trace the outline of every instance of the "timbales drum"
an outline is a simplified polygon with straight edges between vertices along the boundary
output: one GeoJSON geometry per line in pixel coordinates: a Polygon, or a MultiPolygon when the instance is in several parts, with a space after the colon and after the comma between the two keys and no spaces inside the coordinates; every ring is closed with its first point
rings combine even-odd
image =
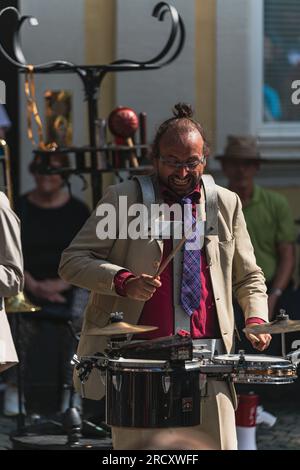
{"type": "Polygon", "coordinates": [[[121,357],[117,359],[109,359],[106,371],[106,408],[107,424],[114,426],[150,428],[155,427],[159,428],[200,425],[201,376],[198,361],[185,361],[175,364],[171,364],[167,361],[144,359],[126,359],[121,357]]]}
{"type": "Polygon", "coordinates": [[[289,384],[296,380],[297,376],[296,366],[290,362],[290,361],[280,357],[263,355],[254,355],[226,354],[213,357],[213,363],[221,365],[228,365],[232,366],[231,379],[234,383],[246,384],[248,383],[257,384],[289,384]]]}

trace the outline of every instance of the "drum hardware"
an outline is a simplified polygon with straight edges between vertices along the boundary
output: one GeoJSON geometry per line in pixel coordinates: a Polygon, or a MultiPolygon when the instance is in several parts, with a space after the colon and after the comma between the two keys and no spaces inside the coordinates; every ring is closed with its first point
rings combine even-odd
{"type": "Polygon", "coordinates": [[[166,395],[169,391],[171,384],[171,379],[169,375],[166,375],[162,377],[162,383],[164,392],[166,395]]]}
{"type": "Polygon", "coordinates": [[[194,346],[193,353],[193,358],[195,358],[199,360],[204,359],[211,359],[212,355],[212,351],[203,347],[195,348],[194,346]]]}
{"type": "Polygon", "coordinates": [[[207,396],[207,377],[213,377],[222,380],[232,372],[232,366],[214,364],[208,359],[185,361],[174,361],[127,358],[120,357],[114,358],[97,354],[89,357],[75,358],[81,381],[85,383],[94,367],[99,370],[103,377],[104,369],[106,369],[106,390],[107,402],[106,406],[107,424],[116,426],[137,427],[150,427],[192,426],[200,424],[201,404],[201,399],[207,396]]]}
{"type": "Polygon", "coordinates": [[[156,427],[189,426],[200,424],[200,390],[205,384],[204,374],[200,379],[199,361],[176,361],[172,363],[168,361],[141,359],[130,359],[121,357],[115,358],[107,357],[98,353],[92,356],[84,356],[79,359],[76,355],[73,360],[83,387],[93,369],[98,369],[103,378],[103,372],[106,371],[105,383],[107,400],[106,405],[107,424],[116,426],[141,427],[156,427]]]}
{"type": "Polygon", "coordinates": [[[210,362],[201,362],[199,363],[199,367],[200,373],[204,374],[206,377],[213,378],[217,380],[223,380],[230,375],[233,371],[233,367],[230,365],[222,364],[218,364],[212,361],[208,361],[210,362]]]}
{"type": "Polygon", "coordinates": [[[240,355],[232,354],[225,354],[214,358],[215,363],[223,366],[225,365],[233,367],[229,375],[234,383],[270,384],[290,384],[297,379],[296,366],[290,361],[281,357],[258,355],[242,355],[242,360],[240,355]]]}
{"type": "Polygon", "coordinates": [[[173,365],[178,362],[178,366],[185,361],[191,361],[193,358],[193,344],[190,336],[182,336],[179,334],[176,335],[153,339],[124,345],[120,350],[120,354],[123,358],[161,360],[168,361],[173,365]]]}
{"type": "Polygon", "coordinates": [[[84,384],[86,383],[93,369],[97,369],[101,371],[106,369],[108,362],[108,358],[105,354],[96,352],[94,356],[83,356],[79,359],[77,355],[78,354],[74,354],[72,359],[71,364],[74,365],[81,383],[84,384]]]}
{"type": "Polygon", "coordinates": [[[112,376],[112,382],[114,387],[117,392],[119,392],[121,391],[122,381],[122,376],[119,374],[117,374],[112,376]]]}
{"type": "Polygon", "coordinates": [[[208,379],[221,380],[227,382],[261,384],[291,384],[297,378],[296,369],[296,363],[300,362],[300,350],[293,355],[294,362],[280,357],[248,355],[242,350],[237,354],[216,355],[211,359],[211,351],[207,349],[204,343],[193,350],[190,336],[182,338],[176,336],[125,344],[117,342],[117,346],[106,350],[105,355],[98,353],[92,356],[87,356],[77,359],[76,365],[81,382],[85,383],[93,369],[98,369],[106,389],[106,421],[108,425],[124,427],[158,428],[184,426],[193,426],[201,423],[201,408],[203,404],[202,400],[208,396],[208,379]],[[180,348],[185,342],[189,355],[187,360],[178,360],[181,356],[180,348]]]}
{"type": "Polygon", "coordinates": [[[280,314],[276,316],[275,320],[271,322],[258,325],[248,326],[243,330],[245,333],[264,334],[268,333],[271,334],[281,334],[281,340],[282,356],[286,358],[286,348],[285,333],[289,333],[293,332],[300,331],[300,320],[290,320],[288,315],[284,309],[280,309],[280,314]]]}
{"type": "Polygon", "coordinates": [[[207,375],[203,373],[200,373],[199,376],[199,385],[202,397],[207,397],[207,375]],[[202,396],[202,391],[205,390],[205,394],[203,395],[202,396]]]}
{"type": "MultiPolygon", "coordinates": [[[[87,449],[91,447],[95,448],[100,445],[98,438],[105,439],[109,446],[110,442],[106,429],[102,428],[91,422],[81,418],[79,411],[74,405],[74,389],[71,384],[68,388],[70,390],[69,405],[68,409],[62,414],[62,420],[42,419],[38,422],[26,427],[18,428],[16,433],[12,434],[11,439],[15,448],[24,444],[30,448],[47,448],[51,445],[56,446],[60,448],[87,449]],[[81,434],[82,430],[90,435],[97,436],[97,439],[86,438],[81,434]]],[[[78,341],[78,338],[72,326],[72,322],[68,320],[67,324],[71,335],[78,341]]],[[[75,355],[74,361],[78,366],[79,360],[75,355]]]]}
{"type": "Polygon", "coordinates": [[[108,356],[119,357],[121,354],[122,347],[127,345],[128,344],[133,343],[130,340],[131,335],[123,335],[119,337],[112,337],[107,343],[107,347],[104,351],[108,356]]]}
{"type": "Polygon", "coordinates": [[[222,338],[215,339],[217,338],[206,338],[204,339],[192,339],[193,345],[193,357],[203,358],[212,360],[215,355],[225,354],[225,347],[222,338]]]}
{"type": "Polygon", "coordinates": [[[286,342],[285,333],[281,333],[281,348],[282,356],[285,357],[286,357],[286,342]]]}
{"type": "Polygon", "coordinates": [[[288,354],[287,354],[286,358],[292,362],[296,367],[300,364],[300,347],[298,347],[298,349],[288,354]]]}
{"type": "MultiPolygon", "coordinates": [[[[68,387],[70,391],[69,407],[63,414],[62,426],[61,424],[60,426],[67,435],[67,444],[76,448],[83,448],[85,439],[83,437],[84,435],[97,436],[97,439],[108,437],[109,433],[102,426],[100,427],[88,420],[82,419],[78,410],[74,405],[74,396],[75,390],[73,384],[68,387]]],[[[73,326],[72,321],[68,321],[67,323],[69,331],[75,341],[79,342],[79,338],[73,326]]],[[[105,354],[99,353],[93,357],[94,361],[96,358],[101,359],[104,365],[107,359],[105,354]]],[[[76,362],[77,366],[80,361],[76,355],[71,362],[71,364],[76,362]]]]}
{"type": "Polygon", "coordinates": [[[239,357],[237,365],[237,372],[240,374],[241,380],[245,381],[247,366],[245,356],[245,351],[240,349],[238,353],[239,357]]]}
{"type": "Polygon", "coordinates": [[[115,312],[110,315],[110,323],[104,327],[100,328],[96,327],[88,329],[85,333],[85,335],[96,336],[117,336],[137,334],[153,331],[159,328],[154,326],[138,325],[134,325],[124,322],[123,321],[123,312],[115,312]]]}
{"type": "Polygon", "coordinates": [[[276,316],[275,320],[271,322],[252,326],[250,325],[246,327],[243,331],[247,333],[260,334],[267,334],[288,333],[293,332],[300,331],[300,320],[290,320],[288,316],[283,309],[282,309],[280,314],[276,316]]]}
{"type": "Polygon", "coordinates": [[[238,353],[239,356],[238,365],[239,368],[245,368],[246,366],[245,351],[243,350],[239,350],[238,353]]]}

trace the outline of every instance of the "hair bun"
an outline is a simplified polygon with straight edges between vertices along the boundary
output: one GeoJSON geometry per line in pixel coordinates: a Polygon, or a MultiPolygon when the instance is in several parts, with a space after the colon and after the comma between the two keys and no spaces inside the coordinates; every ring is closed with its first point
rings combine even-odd
{"type": "Polygon", "coordinates": [[[191,119],[193,116],[193,110],[191,106],[191,105],[184,103],[178,103],[174,106],[173,113],[175,118],[184,118],[191,119]]]}

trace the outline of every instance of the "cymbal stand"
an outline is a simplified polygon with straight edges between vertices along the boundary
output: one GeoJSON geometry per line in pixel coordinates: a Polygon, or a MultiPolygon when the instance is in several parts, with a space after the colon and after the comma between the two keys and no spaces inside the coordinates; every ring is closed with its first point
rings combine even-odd
{"type": "MultiPolygon", "coordinates": [[[[286,340],[285,333],[281,333],[281,343],[282,357],[286,358],[286,340]]],[[[286,310],[284,309],[280,309],[279,311],[279,315],[276,316],[276,320],[280,321],[285,320],[289,320],[289,316],[286,314],[286,310]]]]}
{"type": "MultiPolygon", "coordinates": [[[[98,438],[104,438],[109,436],[109,428],[104,424],[100,427],[89,421],[85,420],[82,421],[79,411],[74,405],[74,395],[75,391],[73,385],[66,387],[70,390],[69,405],[68,409],[63,414],[62,422],[54,420],[50,420],[29,426],[25,426],[25,417],[22,411],[23,381],[21,367],[18,365],[18,397],[19,413],[17,419],[17,430],[11,436],[13,441],[19,437],[33,434],[37,432],[45,439],[48,433],[44,430],[51,425],[55,432],[59,431],[65,433],[67,438],[63,445],[65,448],[81,448],[82,428],[90,434],[97,435],[98,438]]],[[[16,348],[20,351],[20,344],[19,340],[20,336],[19,314],[16,314],[16,322],[15,326],[16,332],[16,348]]],[[[71,321],[67,322],[68,329],[72,337],[78,342],[79,338],[74,329],[71,321]]],[[[19,351],[20,363],[22,359],[19,351]]]]}
{"type": "MultiPolygon", "coordinates": [[[[81,435],[81,431],[83,428],[89,431],[96,433],[100,436],[100,434],[108,436],[108,430],[104,428],[98,426],[91,422],[87,420],[82,420],[78,411],[76,407],[74,407],[74,399],[75,389],[72,383],[68,388],[70,391],[69,404],[69,408],[64,412],[63,421],[63,427],[67,434],[68,438],[67,445],[78,445],[81,435]]],[[[75,332],[71,319],[67,323],[69,331],[71,335],[78,343],[79,341],[79,335],[75,332]]]]}
{"type": "Polygon", "coordinates": [[[22,373],[22,366],[23,360],[22,353],[20,345],[20,319],[19,317],[20,313],[15,313],[15,337],[16,347],[19,359],[19,363],[17,366],[17,384],[18,404],[17,427],[17,435],[23,435],[25,428],[25,416],[23,412],[23,401],[24,391],[22,373]]]}
{"type": "Polygon", "coordinates": [[[282,357],[284,357],[285,359],[286,355],[286,342],[285,333],[281,333],[281,341],[282,357]]]}

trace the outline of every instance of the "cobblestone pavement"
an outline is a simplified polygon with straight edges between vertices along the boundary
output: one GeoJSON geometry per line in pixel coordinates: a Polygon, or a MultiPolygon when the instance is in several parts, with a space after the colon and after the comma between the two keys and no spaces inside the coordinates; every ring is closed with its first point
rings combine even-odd
{"type": "MultiPolygon", "coordinates": [[[[271,428],[267,428],[260,424],[257,428],[257,445],[259,450],[300,450],[300,398],[299,387],[291,394],[283,394],[279,395],[277,400],[269,400],[269,396],[262,397],[261,401],[265,411],[270,413],[277,417],[277,423],[271,428]]],[[[0,416],[0,450],[11,449],[11,443],[9,438],[9,434],[16,430],[16,420],[0,416]]]]}
{"type": "Polygon", "coordinates": [[[10,449],[11,447],[10,441],[9,434],[15,430],[16,426],[14,422],[14,420],[1,416],[0,419],[0,450],[10,449]]]}
{"type": "Polygon", "coordinates": [[[257,444],[259,450],[300,450],[300,411],[299,400],[298,409],[290,405],[285,405],[273,404],[266,409],[268,411],[278,418],[275,424],[272,428],[267,428],[260,424],[257,429],[257,444]]]}

